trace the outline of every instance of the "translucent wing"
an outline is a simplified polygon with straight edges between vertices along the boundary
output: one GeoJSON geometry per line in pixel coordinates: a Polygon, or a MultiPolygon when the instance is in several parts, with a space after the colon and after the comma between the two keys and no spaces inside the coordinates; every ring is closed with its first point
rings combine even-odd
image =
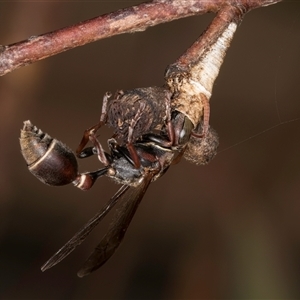
{"type": "Polygon", "coordinates": [[[81,244],[90,233],[113,207],[125,193],[130,187],[124,184],[116,193],[107,203],[93,218],[89,220],[87,224],[79,231],[60,249],[41,267],[41,270],[44,271],[52,267],[57,264],[61,261],[72,252],[75,248],[81,244]]]}
{"type": "Polygon", "coordinates": [[[152,173],[144,177],[142,183],[137,187],[131,187],[127,193],[122,195],[122,207],[117,211],[111,224],[108,231],[94,250],[77,274],[80,278],[81,277],[85,276],[96,270],[106,262],[114,253],[120,244],[133,217],[139,204],[143,197],[153,177],[152,173]]]}

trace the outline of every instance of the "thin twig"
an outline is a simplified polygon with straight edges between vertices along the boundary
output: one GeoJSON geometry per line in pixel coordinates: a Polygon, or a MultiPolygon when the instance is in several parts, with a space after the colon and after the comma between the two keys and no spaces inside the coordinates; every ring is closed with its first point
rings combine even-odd
{"type": "Polygon", "coordinates": [[[218,75],[225,56],[238,25],[247,11],[246,7],[227,5],[220,11],[206,30],[192,46],[174,63],[167,68],[165,76],[166,82],[173,94],[172,108],[187,116],[196,127],[203,117],[203,134],[206,133],[209,127],[209,102],[212,92],[214,82],[218,75]]]}
{"type": "Polygon", "coordinates": [[[226,5],[240,6],[249,10],[255,8],[270,5],[283,0],[197,0],[154,0],[154,1],[123,9],[94,18],[69,27],[38,36],[34,36],[24,41],[7,46],[0,46],[0,76],[4,75],[18,68],[48,57],[94,41],[124,33],[142,31],[149,27],[185,17],[211,12],[216,12],[222,9],[226,5]]]}

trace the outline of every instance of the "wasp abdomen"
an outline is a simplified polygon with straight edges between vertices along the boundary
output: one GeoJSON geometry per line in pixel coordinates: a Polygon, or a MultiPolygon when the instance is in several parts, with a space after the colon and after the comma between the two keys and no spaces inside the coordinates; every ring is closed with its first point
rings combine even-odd
{"type": "Polygon", "coordinates": [[[20,143],[21,147],[21,151],[30,172],[41,181],[46,184],[54,186],[65,185],[74,181],[78,175],[78,167],[76,158],[72,150],[61,142],[51,137],[33,125],[32,125],[30,121],[25,121],[23,128],[21,131],[20,143]]]}

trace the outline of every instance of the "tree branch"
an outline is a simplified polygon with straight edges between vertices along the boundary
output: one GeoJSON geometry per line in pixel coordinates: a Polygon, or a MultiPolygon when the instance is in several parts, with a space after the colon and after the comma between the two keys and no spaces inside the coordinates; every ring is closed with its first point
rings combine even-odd
{"type": "Polygon", "coordinates": [[[277,3],[283,0],[188,0],[184,1],[178,0],[154,0],[154,1],[123,9],[97,17],[93,19],[78,23],[78,24],[55,31],[38,36],[33,36],[26,40],[7,46],[0,46],[0,76],[4,75],[18,68],[48,57],[94,41],[124,33],[142,31],[149,27],[174,20],[194,15],[198,15],[209,12],[218,12],[224,7],[229,5],[238,6],[244,11],[248,11],[252,9],[277,3]]]}

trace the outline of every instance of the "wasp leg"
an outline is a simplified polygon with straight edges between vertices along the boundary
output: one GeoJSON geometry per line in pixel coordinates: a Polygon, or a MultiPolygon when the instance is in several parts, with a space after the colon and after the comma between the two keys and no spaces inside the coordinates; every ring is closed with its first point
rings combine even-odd
{"type": "Polygon", "coordinates": [[[192,132],[192,135],[197,138],[201,138],[205,137],[208,132],[209,128],[210,109],[210,105],[208,99],[205,95],[201,94],[201,98],[203,105],[203,115],[202,132],[198,134],[197,130],[192,132]]]}
{"type": "Polygon", "coordinates": [[[81,158],[86,157],[88,157],[83,154],[82,156],[82,153],[89,140],[91,135],[96,133],[103,125],[105,125],[107,117],[107,107],[108,99],[109,99],[111,95],[112,94],[108,92],[104,94],[103,101],[102,110],[101,112],[100,121],[96,124],[89,128],[85,130],[81,141],[77,148],[76,153],[77,157],[81,158]]]}
{"type": "Polygon", "coordinates": [[[92,149],[93,152],[97,152],[94,154],[96,154],[100,162],[104,164],[104,166],[108,166],[110,164],[108,159],[107,158],[104,150],[102,146],[93,132],[91,132],[89,138],[89,139],[92,143],[95,146],[92,149]]]}
{"type": "Polygon", "coordinates": [[[142,112],[145,108],[145,103],[141,103],[139,108],[135,116],[131,121],[128,131],[128,136],[127,145],[126,145],[131,157],[134,164],[135,168],[140,168],[141,162],[136,150],[133,144],[133,132],[134,128],[141,117],[142,113],[142,112]]]}

